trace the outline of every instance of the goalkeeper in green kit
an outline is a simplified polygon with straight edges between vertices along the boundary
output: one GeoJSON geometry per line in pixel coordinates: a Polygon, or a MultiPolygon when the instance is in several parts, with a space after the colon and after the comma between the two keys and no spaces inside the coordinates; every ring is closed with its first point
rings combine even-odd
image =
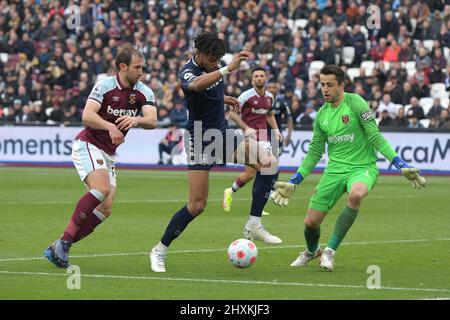
{"type": "Polygon", "coordinates": [[[425,179],[419,175],[420,171],[410,166],[402,160],[379,132],[373,113],[365,100],[357,94],[344,92],[344,79],[345,75],[342,69],[335,65],[327,65],[320,70],[320,78],[321,90],[326,103],[319,109],[314,123],[313,136],[305,159],[289,182],[277,182],[271,197],[275,204],[279,206],[287,206],[296,188],[313,169],[321,158],[325,148],[328,143],[328,164],[321,178],[311,199],[305,220],[304,236],[306,240],[307,248],[290,266],[306,266],[309,261],[320,256],[320,267],[330,271],[334,269],[334,258],[335,252],[356,218],[362,201],[375,185],[379,173],[376,163],[377,158],[376,151],[380,152],[389,161],[418,189],[425,187],[425,179]],[[348,193],[347,204],[338,217],[333,233],[324,251],[319,248],[320,226],[327,213],[346,191],[348,193]]]}

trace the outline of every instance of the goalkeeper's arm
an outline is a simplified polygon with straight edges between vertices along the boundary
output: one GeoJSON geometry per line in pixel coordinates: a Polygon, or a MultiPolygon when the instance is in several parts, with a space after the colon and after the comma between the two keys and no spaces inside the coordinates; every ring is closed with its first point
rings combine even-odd
{"type": "Polygon", "coordinates": [[[397,155],[396,153],[380,132],[378,127],[374,119],[374,116],[367,103],[363,98],[355,94],[351,96],[353,100],[350,105],[354,113],[358,115],[358,119],[363,127],[372,146],[377,150],[397,168],[409,180],[410,180],[413,187],[419,189],[425,187],[426,181],[420,174],[420,170],[410,166],[397,155]]]}

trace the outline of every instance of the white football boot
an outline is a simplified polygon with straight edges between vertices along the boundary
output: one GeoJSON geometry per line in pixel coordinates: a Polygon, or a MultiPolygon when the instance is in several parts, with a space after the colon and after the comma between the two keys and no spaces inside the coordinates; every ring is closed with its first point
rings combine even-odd
{"type": "Polygon", "coordinates": [[[320,259],[320,267],[326,270],[327,271],[332,271],[334,268],[335,263],[334,260],[335,250],[331,249],[332,248],[327,247],[323,252],[320,259]]]}
{"type": "Polygon", "coordinates": [[[322,255],[322,251],[319,246],[319,248],[313,253],[309,252],[307,248],[306,250],[301,253],[300,254],[298,258],[290,264],[290,266],[295,267],[303,267],[307,266],[307,263],[312,260],[322,255]]]}
{"type": "Polygon", "coordinates": [[[149,255],[150,260],[151,264],[151,268],[153,272],[166,272],[165,266],[166,254],[163,253],[159,251],[154,247],[151,251],[149,255]]]}
{"type": "Polygon", "coordinates": [[[264,227],[263,225],[246,225],[244,229],[244,238],[251,240],[257,240],[262,241],[267,244],[270,244],[274,245],[282,243],[282,240],[278,237],[269,233],[264,227]]]}

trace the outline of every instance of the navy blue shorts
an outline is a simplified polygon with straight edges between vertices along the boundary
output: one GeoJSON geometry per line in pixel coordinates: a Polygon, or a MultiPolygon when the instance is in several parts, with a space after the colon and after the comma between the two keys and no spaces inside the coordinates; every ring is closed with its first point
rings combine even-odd
{"type": "Polygon", "coordinates": [[[244,134],[241,130],[228,129],[220,135],[214,135],[210,137],[203,135],[203,137],[192,137],[186,129],[187,136],[185,136],[185,149],[187,154],[188,170],[211,170],[216,165],[224,164],[233,160],[233,155],[240,143],[246,138],[244,134]]]}

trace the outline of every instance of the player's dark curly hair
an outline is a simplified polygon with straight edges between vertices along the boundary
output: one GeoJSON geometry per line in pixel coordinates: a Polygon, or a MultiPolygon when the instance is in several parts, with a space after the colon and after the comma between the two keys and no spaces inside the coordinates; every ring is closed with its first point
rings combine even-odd
{"type": "Polygon", "coordinates": [[[252,69],[252,74],[257,71],[264,71],[262,72],[267,73],[265,69],[264,68],[260,66],[256,66],[256,67],[252,69]]]}
{"type": "Polygon", "coordinates": [[[217,33],[211,32],[203,32],[194,38],[194,46],[201,54],[210,55],[218,59],[222,58],[226,54],[226,49],[225,42],[218,37],[217,33]]]}
{"type": "Polygon", "coordinates": [[[327,75],[328,75],[332,74],[336,76],[336,79],[338,83],[339,84],[345,81],[345,74],[344,72],[339,66],[335,65],[326,65],[320,70],[320,74],[327,75]]]}

